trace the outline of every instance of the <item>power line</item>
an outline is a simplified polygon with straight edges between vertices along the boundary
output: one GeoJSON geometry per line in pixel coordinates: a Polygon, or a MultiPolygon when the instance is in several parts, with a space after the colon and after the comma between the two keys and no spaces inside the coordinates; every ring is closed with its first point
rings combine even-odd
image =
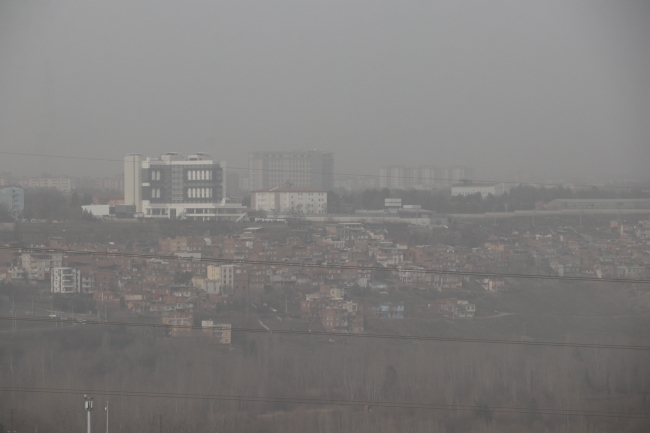
{"type": "MultiPolygon", "coordinates": [[[[593,343],[572,343],[564,342],[509,340],[448,337],[424,336],[400,335],[366,333],[362,334],[350,333],[341,333],[322,331],[309,331],[255,328],[243,328],[231,327],[232,332],[290,335],[322,336],[329,337],[384,339],[419,341],[492,344],[499,344],[533,346],[562,347],[604,349],[646,351],[650,351],[650,346],[601,344],[593,343]]],[[[109,322],[87,321],[83,322],[88,325],[100,325],[151,328],[194,330],[204,330],[203,326],[125,322],[109,322]]],[[[0,316],[0,320],[14,320],[28,322],[60,323],[60,319],[48,318],[15,318],[11,316],[0,316]]]]}
{"type": "Polygon", "coordinates": [[[41,388],[0,386],[0,391],[13,392],[63,394],[91,394],[107,396],[115,396],[149,398],[164,398],[198,400],[240,401],[259,402],[281,402],[295,404],[326,405],[337,406],[368,406],[373,407],[436,410],[469,411],[481,412],[487,410],[500,413],[509,413],[570,416],[576,416],[610,418],[649,419],[649,415],[645,413],[633,412],[595,411],[571,409],[557,409],[543,408],[532,410],[527,408],[503,406],[488,407],[471,405],[460,405],[425,403],[413,403],[386,401],[323,399],[292,397],[265,397],[241,395],[204,394],[190,393],[173,393],[138,391],[80,389],[60,388],[41,388]]]}
{"type": "Polygon", "coordinates": [[[203,262],[214,263],[270,266],[327,269],[360,270],[388,272],[393,271],[424,274],[488,277],[534,279],[556,280],[563,281],[606,282],[620,283],[649,284],[650,280],[645,279],[603,278],[592,277],[510,273],[488,272],[462,271],[453,270],[413,269],[396,267],[354,266],[339,264],[298,263],[287,261],[268,261],[241,259],[231,259],[207,257],[198,258],[194,257],[180,257],[176,255],[169,255],[100,251],[54,249],[43,247],[20,247],[0,246],[0,250],[33,251],[43,253],[52,253],[86,255],[108,257],[128,257],[132,258],[203,262]]]}
{"type": "MultiPolygon", "coordinates": [[[[229,169],[249,171],[266,171],[280,173],[296,173],[323,174],[335,176],[364,177],[368,178],[413,179],[419,179],[418,177],[410,176],[402,176],[384,175],[324,172],[319,172],[300,170],[292,170],[269,168],[257,168],[230,166],[229,169]]],[[[38,157],[81,160],[118,162],[125,163],[123,159],[102,158],[43,154],[28,153],[4,151],[0,151],[0,154],[5,154],[9,155],[38,157]]],[[[529,182],[517,181],[491,180],[476,180],[472,179],[471,182],[476,183],[498,183],[518,185],[528,185],[550,187],[562,187],[565,185],[561,183],[529,182]]],[[[647,187],[623,186],[585,184],[572,184],[573,187],[588,188],[623,189],[628,189],[644,191],[650,189],[647,187]]],[[[444,178],[436,178],[432,181],[459,182],[466,179],[444,178]]]]}

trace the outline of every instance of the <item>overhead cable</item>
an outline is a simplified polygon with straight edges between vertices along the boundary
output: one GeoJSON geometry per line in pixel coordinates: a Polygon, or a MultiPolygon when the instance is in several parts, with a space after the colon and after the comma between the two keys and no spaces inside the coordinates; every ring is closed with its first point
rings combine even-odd
{"type": "MultiPolygon", "coordinates": [[[[315,336],[351,338],[389,339],[398,340],[444,342],[463,343],[498,344],[532,346],[563,347],[623,350],[650,351],[650,346],[586,343],[516,340],[490,339],[431,336],[424,336],[366,333],[347,333],[320,331],[302,330],[250,328],[230,327],[231,332],[254,333],[284,335],[315,336]]],[[[148,328],[192,330],[211,330],[200,326],[188,325],[106,321],[84,320],[84,325],[101,325],[148,328]]],[[[45,318],[0,316],[0,320],[29,322],[62,323],[59,318],[45,318]]]]}
{"type": "Polygon", "coordinates": [[[642,412],[624,412],[589,410],[540,408],[533,410],[521,407],[498,406],[490,407],[471,405],[423,403],[412,403],[388,401],[326,399],[291,397],[233,395],[186,393],[175,393],[136,391],[86,389],[21,387],[0,386],[0,391],[13,392],[85,395],[118,396],[127,397],[184,399],[199,400],[236,401],[261,402],[280,402],[290,404],[299,404],[380,408],[396,408],[434,410],[471,411],[478,413],[488,411],[499,413],[510,413],[567,416],[574,416],[610,418],[650,419],[650,415],[642,412]]]}

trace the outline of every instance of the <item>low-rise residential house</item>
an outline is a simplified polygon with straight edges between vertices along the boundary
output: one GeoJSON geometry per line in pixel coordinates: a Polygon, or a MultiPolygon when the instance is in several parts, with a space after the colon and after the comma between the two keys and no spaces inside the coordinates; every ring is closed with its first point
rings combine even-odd
{"type": "Polygon", "coordinates": [[[27,271],[22,267],[13,267],[9,269],[8,273],[9,277],[13,280],[22,280],[27,279],[27,271]]]}
{"type": "Polygon", "coordinates": [[[211,320],[203,320],[201,330],[205,336],[207,335],[215,339],[219,344],[226,345],[231,345],[231,332],[232,324],[215,323],[211,320]]]}
{"type": "Polygon", "coordinates": [[[475,311],[475,304],[470,304],[468,301],[458,300],[453,312],[455,318],[470,318],[474,317],[475,311]]]}
{"type": "Polygon", "coordinates": [[[434,274],[433,282],[435,287],[439,290],[443,290],[458,289],[462,288],[463,279],[461,275],[451,274],[434,274]]]}
{"type": "Polygon", "coordinates": [[[438,300],[436,304],[440,312],[444,313],[448,313],[454,318],[469,318],[474,317],[475,311],[475,304],[471,304],[466,300],[459,300],[452,298],[450,299],[446,299],[438,300]]]}
{"type": "Polygon", "coordinates": [[[499,289],[503,289],[505,286],[505,279],[501,278],[497,278],[491,277],[493,278],[485,278],[480,281],[481,284],[483,288],[487,291],[498,291],[499,289]]]}
{"type": "Polygon", "coordinates": [[[333,332],[348,332],[348,312],[346,309],[331,305],[326,305],[322,307],[320,312],[322,324],[326,331],[333,332]]]}
{"type": "Polygon", "coordinates": [[[167,334],[173,337],[190,336],[194,321],[194,314],[191,312],[168,312],[163,315],[162,320],[162,325],[168,325],[167,334]]]}

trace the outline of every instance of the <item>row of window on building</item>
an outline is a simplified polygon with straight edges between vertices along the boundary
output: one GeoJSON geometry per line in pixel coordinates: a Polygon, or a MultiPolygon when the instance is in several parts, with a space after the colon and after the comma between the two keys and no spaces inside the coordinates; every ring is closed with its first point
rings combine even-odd
{"type": "MultiPolygon", "coordinates": [[[[211,170],[187,170],[187,180],[193,181],[208,180],[208,181],[213,179],[212,172],[211,170]]],[[[151,173],[151,181],[161,181],[161,170],[153,170],[149,173],[151,173]]]]}
{"type": "Polygon", "coordinates": [[[187,173],[187,180],[212,180],[212,171],[210,170],[188,170],[187,173]]]}
{"type": "MultiPolygon", "coordinates": [[[[187,188],[187,198],[213,198],[213,192],[212,188],[187,188]]],[[[151,188],[151,199],[161,198],[161,188],[151,188]]]]}
{"type": "Polygon", "coordinates": [[[188,188],[187,192],[188,194],[188,198],[212,198],[212,188],[188,188]]]}

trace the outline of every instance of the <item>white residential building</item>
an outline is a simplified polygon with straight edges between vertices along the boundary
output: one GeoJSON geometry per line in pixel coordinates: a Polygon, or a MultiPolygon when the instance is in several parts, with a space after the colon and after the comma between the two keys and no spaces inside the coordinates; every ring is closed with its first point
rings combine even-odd
{"type": "Polygon", "coordinates": [[[468,182],[457,184],[452,186],[451,195],[454,196],[460,196],[473,195],[479,193],[484,198],[490,195],[497,196],[502,195],[509,190],[508,186],[503,183],[482,183],[468,182]]]}
{"type": "Polygon", "coordinates": [[[304,188],[270,188],[251,192],[251,207],[255,210],[276,213],[322,214],[327,213],[327,192],[323,190],[304,188]]]}
{"type": "Polygon", "coordinates": [[[73,179],[65,177],[52,177],[50,178],[32,178],[18,179],[17,183],[24,188],[53,188],[58,190],[62,192],[69,193],[74,187],[74,183],[73,179]]]}
{"type": "Polygon", "coordinates": [[[62,267],[63,258],[62,254],[36,253],[23,253],[21,258],[22,266],[25,271],[26,279],[37,280],[46,280],[50,278],[51,269],[55,268],[62,267]]]}
{"type": "Polygon", "coordinates": [[[51,293],[60,293],[64,294],[71,293],[81,293],[82,280],[80,271],[76,269],[67,267],[57,267],[51,269],[51,293]]]}

